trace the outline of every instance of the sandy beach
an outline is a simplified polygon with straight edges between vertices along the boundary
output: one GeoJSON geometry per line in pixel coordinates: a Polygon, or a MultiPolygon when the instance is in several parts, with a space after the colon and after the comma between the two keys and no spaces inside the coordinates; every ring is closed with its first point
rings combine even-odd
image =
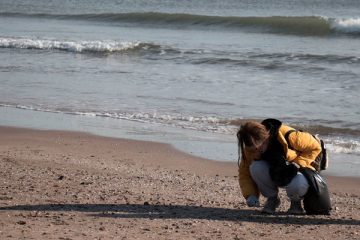
{"type": "Polygon", "coordinates": [[[289,205],[284,192],[280,192],[282,203],[277,215],[262,215],[259,208],[248,208],[242,198],[238,184],[237,168],[234,163],[212,161],[195,157],[179,151],[168,145],[158,143],[101,137],[83,133],[58,131],[44,131],[5,127],[0,127],[0,239],[312,239],[360,239],[360,201],[359,178],[350,178],[326,176],[331,193],[333,208],[331,216],[293,216],[284,214],[289,205]]]}

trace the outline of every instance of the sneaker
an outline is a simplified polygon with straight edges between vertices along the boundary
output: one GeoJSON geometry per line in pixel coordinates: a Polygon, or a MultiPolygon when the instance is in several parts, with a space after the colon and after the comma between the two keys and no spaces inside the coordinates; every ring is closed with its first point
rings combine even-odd
{"type": "Polygon", "coordinates": [[[264,207],[261,212],[264,213],[271,214],[275,213],[276,208],[279,207],[280,203],[280,200],[278,196],[274,196],[276,197],[272,197],[268,198],[264,206],[264,207]]]}
{"type": "Polygon", "coordinates": [[[296,215],[300,215],[305,213],[305,212],[302,206],[301,201],[301,200],[297,201],[291,201],[290,207],[287,212],[289,214],[296,215]]]}

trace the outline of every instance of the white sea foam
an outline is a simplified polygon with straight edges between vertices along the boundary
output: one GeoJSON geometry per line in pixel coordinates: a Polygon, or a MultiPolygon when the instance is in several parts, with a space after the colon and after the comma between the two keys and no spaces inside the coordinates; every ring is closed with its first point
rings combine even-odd
{"type": "Polygon", "coordinates": [[[104,112],[82,111],[73,111],[69,109],[54,109],[46,108],[39,106],[29,106],[16,104],[6,103],[0,103],[0,107],[8,107],[21,109],[34,111],[47,112],[59,113],[92,117],[103,117],[148,123],[157,123],[179,127],[187,129],[191,129],[199,131],[213,132],[222,133],[234,133],[234,127],[224,124],[222,124],[223,120],[216,117],[210,116],[196,116],[177,114],[161,114],[157,112],[135,112],[137,113],[129,112],[104,112]]]}
{"type": "Polygon", "coordinates": [[[360,34],[360,18],[350,18],[346,19],[334,19],[331,23],[331,25],[332,29],[338,32],[346,33],[350,34],[354,33],[356,34],[360,34]]]}
{"type": "Polygon", "coordinates": [[[0,37],[0,48],[12,48],[29,49],[52,50],[59,50],[73,52],[116,52],[130,50],[139,47],[141,43],[139,42],[116,41],[112,40],[90,41],[74,41],[60,40],[46,39],[30,38],[26,38],[0,37]]]}
{"type": "Polygon", "coordinates": [[[326,141],[326,148],[331,152],[336,153],[355,154],[359,155],[360,153],[360,141],[351,139],[344,139],[336,138],[338,139],[334,139],[326,141]]]}

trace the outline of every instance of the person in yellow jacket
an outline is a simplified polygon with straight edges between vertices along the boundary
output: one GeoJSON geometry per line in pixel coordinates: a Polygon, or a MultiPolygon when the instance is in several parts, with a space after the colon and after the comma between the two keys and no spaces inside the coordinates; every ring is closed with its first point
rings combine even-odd
{"type": "Polygon", "coordinates": [[[309,168],[315,170],[311,165],[321,151],[321,144],[310,133],[297,131],[288,132],[295,129],[283,124],[279,120],[273,119],[266,119],[260,123],[253,121],[247,122],[241,126],[237,134],[239,151],[239,182],[242,193],[249,207],[260,207],[259,200],[260,193],[267,199],[262,211],[264,213],[272,214],[280,204],[280,200],[278,196],[279,187],[284,187],[291,202],[288,214],[300,214],[304,213],[301,202],[309,187],[307,180],[298,170],[301,167],[309,168]],[[289,133],[286,140],[285,135],[289,133]]]}

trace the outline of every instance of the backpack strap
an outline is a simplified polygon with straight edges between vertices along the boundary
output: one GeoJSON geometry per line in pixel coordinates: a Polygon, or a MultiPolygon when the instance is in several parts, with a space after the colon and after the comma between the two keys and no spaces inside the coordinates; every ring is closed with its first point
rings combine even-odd
{"type": "Polygon", "coordinates": [[[289,141],[289,135],[292,133],[298,131],[293,129],[288,131],[284,134],[286,135],[284,136],[286,141],[288,145],[288,148],[292,150],[295,150],[291,145],[289,141]]]}

